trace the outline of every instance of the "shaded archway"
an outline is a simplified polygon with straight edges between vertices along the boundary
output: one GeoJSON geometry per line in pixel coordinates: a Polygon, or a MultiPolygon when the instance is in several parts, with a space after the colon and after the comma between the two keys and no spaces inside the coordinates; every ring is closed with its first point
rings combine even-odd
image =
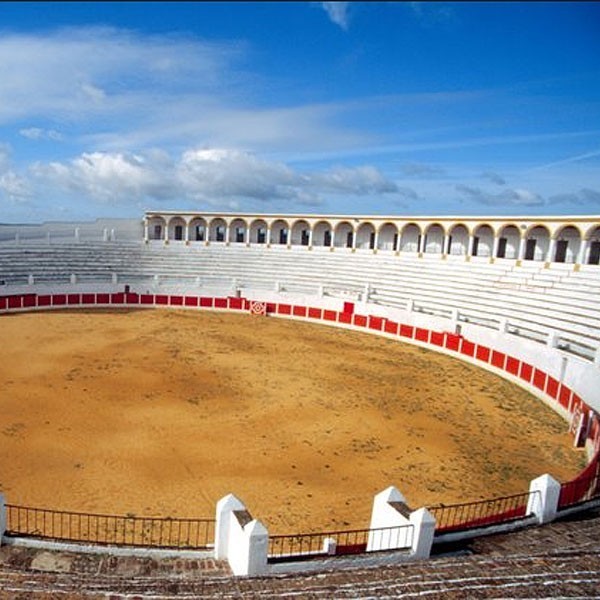
{"type": "Polygon", "coordinates": [[[392,223],[385,223],[380,227],[378,235],[377,248],[383,250],[396,251],[398,244],[398,230],[396,225],[392,223]]]}
{"type": "Polygon", "coordinates": [[[442,254],[444,250],[443,246],[444,244],[444,230],[440,224],[432,224],[427,229],[425,233],[425,240],[424,251],[425,253],[442,254]]]}
{"type": "Polygon", "coordinates": [[[414,223],[409,223],[402,230],[400,240],[400,252],[411,252],[416,253],[418,252],[421,238],[421,230],[419,226],[414,223]]]}
{"type": "Polygon", "coordinates": [[[250,227],[250,231],[249,238],[250,243],[259,244],[263,244],[267,243],[267,237],[268,227],[266,221],[261,219],[259,220],[255,220],[251,223],[250,227]]]}
{"type": "Polygon", "coordinates": [[[471,256],[491,257],[492,256],[494,240],[494,232],[490,225],[480,225],[475,229],[474,234],[471,256]]]}
{"type": "Polygon", "coordinates": [[[341,247],[352,248],[353,244],[354,229],[351,223],[345,221],[338,224],[335,229],[334,246],[337,247],[341,247]]]}
{"type": "Polygon", "coordinates": [[[375,249],[375,227],[370,223],[362,223],[359,227],[356,233],[356,240],[355,247],[361,249],[375,249]]]}
{"type": "Polygon", "coordinates": [[[461,224],[457,224],[450,228],[447,245],[447,253],[450,255],[460,255],[464,256],[468,253],[469,233],[465,225],[461,224]]]}

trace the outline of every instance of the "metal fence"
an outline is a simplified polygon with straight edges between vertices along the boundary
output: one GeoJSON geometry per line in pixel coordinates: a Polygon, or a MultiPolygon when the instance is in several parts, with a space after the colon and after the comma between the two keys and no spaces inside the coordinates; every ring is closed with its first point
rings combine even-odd
{"type": "Polygon", "coordinates": [[[600,498],[600,458],[597,454],[580,475],[573,480],[562,484],[559,498],[558,507],[559,510],[567,508],[594,499],[600,498]]]}
{"type": "Polygon", "coordinates": [[[202,549],[210,546],[214,543],[215,519],[193,519],[123,516],[49,510],[7,504],[7,535],[83,543],[109,545],[187,549],[202,549]]]}
{"type": "Polygon", "coordinates": [[[531,495],[540,493],[535,491],[487,500],[451,505],[439,505],[428,507],[436,520],[436,534],[482,527],[499,524],[527,517],[527,506],[531,495]]]}
{"type": "Polygon", "coordinates": [[[414,525],[401,526],[371,529],[363,529],[302,534],[280,535],[270,536],[268,553],[269,561],[273,562],[305,559],[328,555],[346,555],[361,554],[368,551],[385,550],[400,550],[409,548],[413,545],[414,525]],[[331,546],[329,540],[334,541],[331,546]]]}

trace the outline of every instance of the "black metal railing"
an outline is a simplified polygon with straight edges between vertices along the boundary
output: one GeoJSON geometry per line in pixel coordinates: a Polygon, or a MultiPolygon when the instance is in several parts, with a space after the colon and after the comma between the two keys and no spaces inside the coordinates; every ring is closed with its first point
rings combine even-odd
{"type": "Polygon", "coordinates": [[[268,554],[270,562],[305,559],[328,555],[342,555],[361,554],[368,551],[389,550],[400,550],[409,548],[413,545],[414,526],[409,524],[401,526],[371,529],[363,529],[302,534],[276,535],[270,536],[268,554]]]}
{"type": "Polygon", "coordinates": [[[215,519],[196,519],[141,517],[130,515],[124,516],[62,511],[35,508],[6,504],[7,516],[6,534],[10,536],[31,537],[51,540],[93,544],[186,549],[200,549],[210,547],[214,543],[215,519]]]}
{"type": "Polygon", "coordinates": [[[499,524],[527,517],[527,505],[532,494],[540,494],[535,491],[487,500],[451,505],[439,505],[427,507],[436,519],[436,533],[444,533],[482,527],[499,524]]]}

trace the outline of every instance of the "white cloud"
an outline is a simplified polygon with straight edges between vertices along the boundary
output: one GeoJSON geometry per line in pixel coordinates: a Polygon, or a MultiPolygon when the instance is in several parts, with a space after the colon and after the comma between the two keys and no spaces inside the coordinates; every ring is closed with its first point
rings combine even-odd
{"type": "Polygon", "coordinates": [[[508,206],[524,206],[528,207],[545,205],[544,199],[538,194],[525,189],[505,189],[498,193],[490,193],[475,187],[459,184],[455,188],[459,193],[471,200],[479,204],[501,207],[508,206]]]}
{"type": "Polygon", "coordinates": [[[15,203],[21,203],[31,198],[32,192],[27,181],[12,170],[10,170],[0,174],[0,191],[4,197],[15,203]]]}
{"type": "Polygon", "coordinates": [[[234,208],[248,202],[271,203],[284,202],[289,206],[298,205],[317,206],[329,195],[340,195],[357,197],[395,193],[408,198],[415,192],[406,188],[401,190],[374,167],[338,168],[320,172],[304,173],[292,169],[284,163],[266,160],[250,153],[232,149],[191,149],[184,152],[176,162],[160,149],[142,153],[86,153],[68,162],[37,163],[31,167],[30,172],[40,186],[77,197],[111,205],[136,205],[149,200],[161,202],[181,202],[185,200],[193,205],[208,204],[234,208]]]}
{"type": "Polygon", "coordinates": [[[581,188],[578,192],[557,194],[553,195],[548,198],[548,204],[553,205],[568,205],[581,206],[590,205],[595,207],[595,210],[600,211],[600,191],[588,188],[581,188]]]}
{"type": "Polygon", "coordinates": [[[33,140],[40,140],[61,141],[65,138],[61,133],[53,129],[44,129],[36,127],[31,127],[19,130],[19,134],[28,139],[33,140]]]}
{"type": "Polygon", "coordinates": [[[445,174],[445,170],[440,167],[432,165],[420,163],[408,163],[400,166],[400,170],[404,175],[409,176],[417,176],[421,177],[426,176],[436,176],[445,174]]]}
{"type": "Polygon", "coordinates": [[[349,8],[349,2],[326,1],[328,2],[321,2],[321,6],[327,13],[331,21],[344,30],[348,30],[349,20],[348,12],[349,8]]]}
{"type": "Polygon", "coordinates": [[[496,173],[491,171],[487,171],[487,172],[482,173],[481,177],[487,179],[492,182],[498,185],[505,185],[506,183],[505,179],[500,175],[496,173]]]}

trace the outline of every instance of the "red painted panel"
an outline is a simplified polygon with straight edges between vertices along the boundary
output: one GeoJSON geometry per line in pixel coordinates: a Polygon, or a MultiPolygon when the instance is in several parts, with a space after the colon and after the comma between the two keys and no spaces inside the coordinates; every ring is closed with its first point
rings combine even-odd
{"type": "Polygon", "coordinates": [[[292,311],[294,316],[305,317],[307,312],[307,310],[305,306],[298,306],[294,305],[292,309],[292,311]]]}
{"type": "Polygon", "coordinates": [[[518,376],[519,371],[520,367],[520,361],[513,357],[507,355],[505,370],[513,375],[518,376]]]}
{"type": "Polygon", "coordinates": [[[530,365],[526,363],[522,362],[521,365],[520,378],[527,382],[530,382],[533,372],[533,367],[530,365]]]}
{"type": "Polygon", "coordinates": [[[45,306],[49,306],[51,305],[52,297],[49,295],[40,295],[42,296],[38,296],[38,307],[45,306]]]}
{"type": "Polygon", "coordinates": [[[582,406],[584,404],[581,398],[578,394],[574,393],[573,393],[571,401],[570,412],[573,413],[577,410],[577,408],[582,406]]]}
{"type": "Polygon", "coordinates": [[[350,302],[344,302],[344,306],[343,311],[344,313],[348,313],[350,314],[354,313],[354,303],[350,302]]]}
{"type": "Polygon", "coordinates": [[[37,304],[37,295],[35,294],[27,294],[23,296],[23,307],[35,307],[37,304]]]}
{"type": "Polygon", "coordinates": [[[91,304],[95,304],[96,302],[96,298],[95,294],[82,294],[82,304],[90,305],[91,304]]]}
{"type": "Polygon", "coordinates": [[[490,353],[490,348],[487,347],[482,345],[478,345],[476,351],[476,358],[481,361],[487,363],[489,362],[491,351],[490,353]]]}
{"type": "Polygon", "coordinates": [[[140,303],[140,298],[139,294],[135,293],[126,293],[125,296],[125,302],[128,304],[136,305],[140,303]]]}
{"type": "Polygon", "coordinates": [[[435,331],[431,331],[430,343],[431,343],[438,346],[443,346],[444,344],[444,337],[445,339],[444,333],[435,331]]]}
{"type": "Polygon", "coordinates": [[[241,310],[243,306],[243,301],[241,298],[235,297],[229,297],[228,300],[230,309],[239,310],[241,310]]]}
{"type": "Polygon", "coordinates": [[[159,305],[168,305],[169,300],[169,296],[162,294],[164,295],[156,295],[155,298],[155,303],[159,305]]]}
{"type": "Polygon", "coordinates": [[[308,315],[310,318],[317,319],[321,319],[322,309],[318,308],[309,307],[308,311],[308,315]]]}
{"type": "Polygon", "coordinates": [[[546,393],[554,399],[556,399],[558,395],[559,381],[554,378],[548,375],[546,386],[546,393]]]}
{"type": "Polygon", "coordinates": [[[226,309],[227,307],[227,299],[225,298],[215,298],[214,301],[214,307],[217,308],[226,309]]]}
{"type": "Polygon", "coordinates": [[[541,390],[545,390],[546,378],[547,376],[545,372],[538,370],[540,369],[534,368],[533,385],[541,390]]]}
{"type": "Polygon", "coordinates": [[[473,357],[475,354],[475,345],[474,343],[463,338],[462,341],[460,352],[465,355],[473,357]]]}
{"type": "Polygon", "coordinates": [[[111,294],[111,304],[123,304],[124,302],[124,293],[115,293],[111,294]]]}
{"type": "Polygon", "coordinates": [[[21,308],[22,306],[22,296],[20,295],[17,295],[13,296],[9,296],[8,299],[8,308],[10,309],[14,309],[21,308]]]}
{"type": "Polygon", "coordinates": [[[266,310],[267,314],[270,314],[277,313],[277,304],[275,303],[269,303],[268,301],[267,305],[267,309],[266,310]]]}
{"type": "Polygon", "coordinates": [[[414,332],[414,327],[412,326],[401,324],[400,326],[400,330],[399,335],[402,336],[406,337],[413,338],[414,332]]]}
{"type": "Polygon", "coordinates": [[[152,294],[142,294],[140,297],[141,304],[145,305],[149,305],[154,304],[154,295],[152,294]]]}
{"type": "Polygon", "coordinates": [[[78,294],[69,294],[67,298],[67,301],[69,305],[76,305],[80,304],[80,295],[78,294]]]}
{"type": "Polygon", "coordinates": [[[281,314],[291,314],[291,305],[285,304],[278,304],[278,313],[281,314]]]}
{"type": "Polygon", "coordinates": [[[446,348],[452,350],[457,351],[459,350],[460,340],[461,340],[460,336],[454,334],[448,333],[446,333],[446,348]]]}
{"type": "Polygon", "coordinates": [[[398,334],[399,324],[393,321],[389,320],[385,322],[385,332],[391,334],[396,335],[398,334]]]}
{"type": "Polygon", "coordinates": [[[200,297],[200,307],[212,307],[213,305],[213,298],[211,297],[200,297]]]}
{"type": "Polygon", "coordinates": [[[494,350],[492,351],[491,364],[494,366],[503,369],[505,361],[506,355],[503,353],[494,350]]]}
{"type": "Polygon", "coordinates": [[[355,326],[362,327],[366,327],[367,325],[367,316],[363,315],[354,314],[353,319],[353,323],[355,326]]]}
{"type": "Polygon", "coordinates": [[[372,316],[369,316],[369,323],[368,325],[370,329],[381,331],[383,323],[383,319],[380,317],[374,316],[370,315],[372,316]]]}
{"type": "Polygon", "coordinates": [[[350,313],[340,312],[342,313],[338,313],[338,322],[344,323],[348,323],[348,324],[352,323],[352,314],[350,313]]]}
{"type": "Polygon", "coordinates": [[[172,295],[168,298],[170,298],[170,305],[173,306],[182,306],[183,304],[183,296],[177,295],[172,295]]]}
{"type": "Polygon", "coordinates": [[[427,342],[429,338],[429,330],[427,329],[417,327],[415,330],[415,339],[420,341],[427,342]]]}
{"type": "Polygon", "coordinates": [[[6,309],[7,303],[7,299],[5,296],[1,296],[3,297],[0,297],[0,310],[2,310],[6,309]]]}
{"type": "Polygon", "coordinates": [[[564,408],[568,409],[572,393],[570,389],[566,385],[561,385],[559,394],[558,399],[559,402],[564,408]]]}
{"type": "Polygon", "coordinates": [[[57,306],[66,305],[66,295],[62,294],[57,294],[59,295],[53,295],[52,298],[52,304],[53,306],[57,306]]]}
{"type": "Polygon", "coordinates": [[[103,294],[97,294],[96,301],[97,304],[109,304],[110,302],[110,298],[109,294],[101,293],[103,294]]]}
{"type": "Polygon", "coordinates": [[[337,314],[336,311],[328,310],[324,310],[323,313],[323,319],[325,320],[332,321],[336,321],[337,314]]]}
{"type": "Polygon", "coordinates": [[[197,307],[198,305],[199,298],[195,296],[186,296],[185,299],[185,306],[197,307]]]}

